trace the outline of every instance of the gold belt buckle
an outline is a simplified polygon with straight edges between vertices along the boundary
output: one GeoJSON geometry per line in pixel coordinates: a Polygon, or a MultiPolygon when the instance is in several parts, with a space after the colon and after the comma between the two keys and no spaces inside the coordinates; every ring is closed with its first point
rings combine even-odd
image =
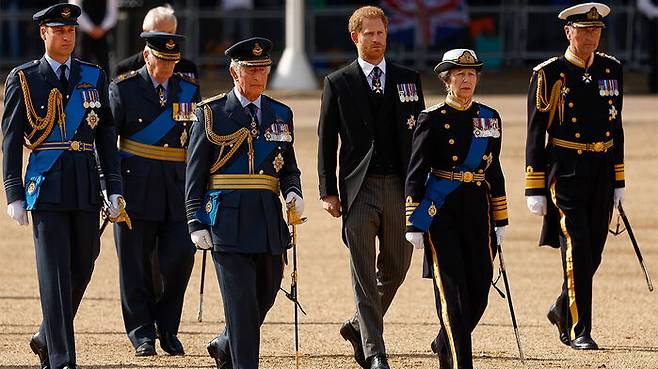
{"type": "Polygon", "coordinates": [[[81,142],[77,141],[71,141],[70,143],[69,150],[72,151],[82,151],[83,146],[81,142]]]}
{"type": "Polygon", "coordinates": [[[462,181],[465,183],[469,183],[473,181],[474,177],[473,173],[471,172],[462,172],[462,181]]]}
{"type": "Polygon", "coordinates": [[[603,142],[597,142],[593,144],[593,151],[596,152],[601,152],[605,150],[605,146],[603,142]]]}

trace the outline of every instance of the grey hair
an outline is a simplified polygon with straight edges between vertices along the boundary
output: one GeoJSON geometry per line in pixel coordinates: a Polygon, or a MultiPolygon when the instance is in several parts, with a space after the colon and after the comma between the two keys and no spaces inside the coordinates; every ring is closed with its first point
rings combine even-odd
{"type": "MultiPolygon", "coordinates": [[[[237,74],[239,70],[239,69],[244,66],[241,62],[233,59],[231,59],[229,69],[235,71],[237,74]]],[[[271,70],[271,66],[267,66],[267,73],[269,74],[271,70]]]]}
{"type": "Polygon", "coordinates": [[[156,7],[149,10],[145,17],[143,21],[142,29],[145,31],[156,31],[159,23],[166,21],[173,22],[175,30],[177,27],[177,19],[174,13],[174,9],[168,4],[164,4],[166,5],[156,7]]]}

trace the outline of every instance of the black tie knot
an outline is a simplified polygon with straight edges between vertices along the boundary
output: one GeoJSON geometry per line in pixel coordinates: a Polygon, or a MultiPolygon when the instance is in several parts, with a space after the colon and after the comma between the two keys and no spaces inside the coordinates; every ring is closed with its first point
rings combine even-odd
{"type": "Polygon", "coordinates": [[[67,65],[63,64],[59,66],[59,79],[64,91],[67,91],[68,89],[68,80],[66,76],[67,65]]]}

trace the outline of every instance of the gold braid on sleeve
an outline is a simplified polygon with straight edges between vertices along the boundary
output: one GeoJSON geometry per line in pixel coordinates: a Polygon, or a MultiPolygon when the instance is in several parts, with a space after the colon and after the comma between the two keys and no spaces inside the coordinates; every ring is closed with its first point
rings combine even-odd
{"type": "Polygon", "coordinates": [[[546,129],[550,128],[557,108],[558,110],[560,124],[563,120],[564,110],[564,99],[561,93],[563,84],[562,80],[558,79],[553,85],[551,89],[550,95],[547,95],[547,87],[545,79],[546,79],[545,74],[543,69],[540,69],[537,73],[537,77],[536,106],[537,110],[543,113],[549,112],[549,116],[546,129]],[[549,96],[548,101],[546,100],[546,96],[549,96]]]}
{"type": "Polygon", "coordinates": [[[24,134],[25,139],[24,146],[32,150],[41,144],[49,135],[53,128],[56,116],[58,116],[58,125],[61,130],[65,122],[65,115],[62,94],[58,89],[54,88],[50,91],[48,99],[47,110],[45,117],[40,117],[34,108],[31,98],[30,90],[23,71],[19,71],[18,73],[25,104],[28,122],[33,130],[28,134],[24,134]],[[39,131],[43,131],[37,139],[33,140],[34,135],[39,131]]]}
{"type": "Polygon", "coordinates": [[[219,154],[215,163],[211,166],[210,171],[211,174],[216,172],[227,163],[230,159],[244,142],[246,140],[248,145],[249,165],[249,174],[254,174],[254,160],[253,139],[248,129],[244,127],[228,135],[218,135],[213,130],[213,114],[211,109],[208,105],[204,105],[204,110],[205,130],[208,140],[219,147],[219,154]],[[228,147],[228,151],[225,153],[227,147],[228,147]]]}

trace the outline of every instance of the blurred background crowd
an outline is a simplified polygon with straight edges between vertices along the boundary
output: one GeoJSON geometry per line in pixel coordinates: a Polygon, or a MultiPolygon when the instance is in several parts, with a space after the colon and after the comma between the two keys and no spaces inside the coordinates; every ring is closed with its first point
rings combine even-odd
{"type": "MultiPolygon", "coordinates": [[[[390,18],[387,58],[391,58],[422,71],[430,71],[445,50],[458,47],[472,47],[486,63],[488,71],[495,70],[504,71],[530,67],[551,56],[563,53],[567,44],[557,14],[559,10],[582,1],[556,0],[388,0],[366,1],[342,0],[305,0],[305,34],[306,52],[317,75],[321,76],[355,58],[355,51],[347,32],[347,18],[356,7],[367,4],[380,5],[390,18]]],[[[171,0],[167,1],[145,0],[70,0],[86,9],[86,18],[81,22],[78,53],[83,59],[93,61],[107,69],[110,76],[114,75],[113,65],[143,48],[143,42],[139,37],[144,16],[150,8],[168,3],[175,9],[178,20],[178,33],[187,36],[184,56],[198,64],[201,78],[212,79],[227,62],[223,51],[237,40],[255,35],[267,37],[273,40],[275,61],[284,48],[284,32],[285,0],[171,0]]],[[[622,60],[626,69],[642,76],[638,91],[655,93],[658,89],[658,79],[655,72],[657,62],[658,0],[609,0],[604,2],[611,6],[612,12],[600,48],[622,60]]],[[[6,74],[12,67],[41,56],[43,51],[36,27],[31,18],[34,11],[59,2],[52,0],[0,0],[0,76],[6,74]]]]}

